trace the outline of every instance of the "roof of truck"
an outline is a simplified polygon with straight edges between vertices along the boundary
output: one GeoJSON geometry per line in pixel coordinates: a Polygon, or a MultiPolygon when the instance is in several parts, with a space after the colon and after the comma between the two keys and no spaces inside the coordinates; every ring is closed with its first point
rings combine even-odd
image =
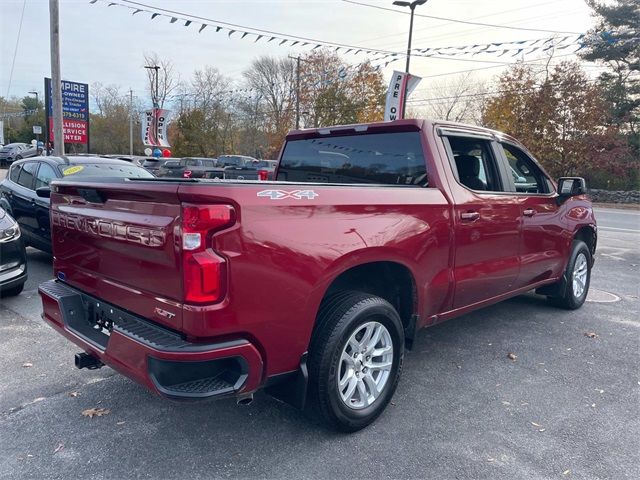
{"type": "Polygon", "coordinates": [[[516,139],[504,133],[487,128],[468,124],[447,121],[443,121],[420,119],[404,119],[391,121],[344,125],[294,130],[289,132],[286,139],[294,139],[311,138],[344,132],[354,131],[356,133],[374,132],[379,133],[398,131],[425,130],[435,127],[458,129],[473,132],[488,134],[519,144],[516,139]]]}

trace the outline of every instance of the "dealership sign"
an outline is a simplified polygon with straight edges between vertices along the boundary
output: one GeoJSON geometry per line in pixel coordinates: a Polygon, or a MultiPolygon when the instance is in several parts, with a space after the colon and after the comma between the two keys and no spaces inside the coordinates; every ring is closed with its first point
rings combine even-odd
{"type": "MultiPolygon", "coordinates": [[[[87,84],[68,81],[61,81],[62,100],[63,122],[64,142],[68,143],[89,145],[89,88],[87,84]]],[[[46,114],[48,137],[49,141],[54,141],[52,112],[53,112],[52,92],[51,79],[45,77],[46,114]]]]}
{"type": "Polygon", "coordinates": [[[406,99],[419,83],[421,78],[404,72],[394,71],[390,82],[386,98],[384,121],[390,121],[404,118],[406,102],[406,99]]]}
{"type": "Polygon", "coordinates": [[[142,143],[146,146],[154,146],[166,148],[170,147],[167,135],[167,127],[169,111],[170,110],[155,108],[154,109],[145,111],[142,117],[142,143]]]}

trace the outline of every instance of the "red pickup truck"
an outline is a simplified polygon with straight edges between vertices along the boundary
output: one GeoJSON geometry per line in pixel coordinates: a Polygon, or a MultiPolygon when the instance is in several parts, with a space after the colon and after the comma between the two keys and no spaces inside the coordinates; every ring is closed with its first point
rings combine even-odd
{"type": "Polygon", "coordinates": [[[596,224],[583,179],[566,177],[554,183],[535,159],[515,139],[495,131],[456,124],[404,119],[392,122],[292,131],[281,152],[275,181],[218,181],[195,179],[71,179],[54,182],[50,193],[55,279],[40,285],[45,321],[84,351],[76,356],[77,367],[96,368],[105,364],[171,400],[194,400],[230,396],[247,403],[259,387],[296,406],[306,408],[335,428],[352,432],[371,423],[387,406],[399,382],[405,348],[410,348],[417,330],[534,289],[562,308],[579,309],[587,295],[597,236],[596,224]]]}

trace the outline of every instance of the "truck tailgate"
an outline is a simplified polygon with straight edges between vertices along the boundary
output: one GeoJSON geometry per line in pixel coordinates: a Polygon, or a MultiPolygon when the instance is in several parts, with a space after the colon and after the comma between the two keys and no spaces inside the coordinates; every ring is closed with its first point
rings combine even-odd
{"type": "Polygon", "coordinates": [[[180,203],[177,192],[180,185],[176,183],[147,182],[143,184],[122,182],[89,182],[77,183],[61,182],[54,184],[51,200],[51,216],[54,262],[54,269],[58,278],[79,289],[110,303],[124,306],[132,312],[178,330],[182,324],[181,300],[183,291],[182,276],[176,273],[181,269],[178,242],[180,218],[180,203]]]}

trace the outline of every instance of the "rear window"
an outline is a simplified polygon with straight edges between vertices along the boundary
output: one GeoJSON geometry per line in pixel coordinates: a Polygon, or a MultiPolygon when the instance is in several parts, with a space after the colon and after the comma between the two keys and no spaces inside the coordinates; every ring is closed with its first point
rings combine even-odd
{"type": "Polygon", "coordinates": [[[241,166],[243,163],[242,157],[238,156],[222,156],[218,158],[218,164],[222,166],[241,166]]]}
{"type": "Polygon", "coordinates": [[[160,165],[161,164],[159,163],[164,161],[153,159],[145,159],[143,163],[143,166],[146,167],[155,167],[160,165]]]}
{"type": "Polygon", "coordinates": [[[86,177],[90,176],[105,177],[140,178],[151,178],[155,177],[151,173],[144,169],[130,164],[94,164],[84,163],[86,164],[68,165],[61,165],[60,170],[65,178],[74,177],[86,177]]]}
{"type": "Polygon", "coordinates": [[[278,172],[278,180],[298,182],[391,184],[396,185],[427,185],[426,167],[419,132],[399,132],[395,133],[369,134],[287,141],[278,172]]]}

